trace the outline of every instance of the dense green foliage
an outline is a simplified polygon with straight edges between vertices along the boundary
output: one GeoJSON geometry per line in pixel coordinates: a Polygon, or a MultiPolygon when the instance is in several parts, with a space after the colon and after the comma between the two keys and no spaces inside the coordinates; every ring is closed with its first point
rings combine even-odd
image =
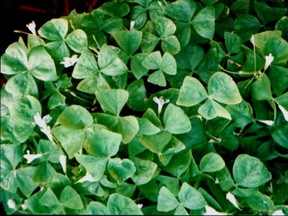
{"type": "Polygon", "coordinates": [[[288,213],[288,16],[288,6],[286,1],[222,0],[184,0],[170,1],[158,0],[129,0],[125,1],[108,1],[90,13],[79,14],[74,11],[68,16],[50,20],[36,31],[29,25],[31,33],[8,47],[1,58],[1,71],[8,81],[1,89],[1,200],[7,214],[19,213],[28,214],[193,214],[241,213],[258,214],[288,213]]]}

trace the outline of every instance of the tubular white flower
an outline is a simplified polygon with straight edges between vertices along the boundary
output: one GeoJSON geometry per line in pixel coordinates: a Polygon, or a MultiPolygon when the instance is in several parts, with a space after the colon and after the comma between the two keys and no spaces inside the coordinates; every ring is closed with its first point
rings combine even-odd
{"type": "Polygon", "coordinates": [[[135,20],[132,20],[130,23],[130,31],[134,29],[135,23],[136,23],[135,20]]]}
{"type": "Polygon", "coordinates": [[[272,216],[285,216],[284,212],[282,212],[284,211],[280,209],[275,211],[272,213],[272,216]]]}
{"type": "Polygon", "coordinates": [[[91,174],[87,172],[86,171],[86,175],[77,181],[77,183],[81,183],[87,181],[91,182],[95,181],[91,174]]]}
{"type": "Polygon", "coordinates": [[[274,121],[270,120],[257,120],[260,122],[265,124],[269,126],[273,126],[274,125],[274,121]]]}
{"type": "Polygon", "coordinates": [[[52,118],[48,115],[47,115],[42,119],[40,114],[38,113],[36,113],[35,117],[34,115],[34,120],[37,125],[38,125],[40,129],[48,138],[52,143],[53,141],[53,136],[52,136],[50,128],[47,124],[45,120],[50,119],[52,118]]]}
{"type": "Polygon", "coordinates": [[[66,172],[66,158],[68,158],[64,155],[60,155],[59,158],[60,163],[62,168],[64,172],[65,174],[66,172]]]}
{"type": "Polygon", "coordinates": [[[36,28],[36,24],[33,20],[32,22],[26,25],[26,26],[30,31],[32,34],[36,36],[37,35],[36,28]]]}
{"type": "Polygon", "coordinates": [[[223,212],[219,212],[217,211],[213,208],[207,205],[205,207],[206,212],[205,210],[204,216],[205,215],[227,215],[227,213],[223,212]]]}
{"type": "Polygon", "coordinates": [[[140,210],[143,206],[143,204],[137,204],[137,206],[140,210]]]}
{"type": "Polygon", "coordinates": [[[226,199],[230,201],[237,209],[241,210],[241,208],[240,208],[236,199],[234,195],[230,192],[229,191],[226,195],[226,199]]]}
{"type": "Polygon", "coordinates": [[[274,59],[274,57],[271,53],[267,56],[265,56],[265,62],[264,71],[268,68],[273,61],[274,59]]]}
{"type": "Polygon", "coordinates": [[[28,164],[32,162],[34,160],[43,156],[43,154],[30,154],[30,151],[28,150],[25,152],[27,153],[22,156],[27,160],[27,162],[28,164]]]}
{"type": "Polygon", "coordinates": [[[16,204],[14,200],[10,199],[7,201],[7,206],[11,209],[16,209],[16,204]]]}
{"type": "Polygon", "coordinates": [[[283,115],[285,120],[288,121],[288,111],[282,106],[278,104],[278,106],[281,111],[283,115]]]}
{"type": "Polygon", "coordinates": [[[158,113],[159,115],[162,111],[164,104],[168,103],[171,101],[169,99],[165,100],[164,100],[162,96],[160,98],[156,97],[153,98],[153,100],[156,104],[157,102],[158,108],[158,113]]]}
{"type": "Polygon", "coordinates": [[[70,57],[64,57],[64,61],[60,62],[60,64],[64,64],[64,67],[67,68],[74,65],[76,62],[77,64],[78,59],[77,55],[73,55],[73,56],[69,58],[70,57]]]}

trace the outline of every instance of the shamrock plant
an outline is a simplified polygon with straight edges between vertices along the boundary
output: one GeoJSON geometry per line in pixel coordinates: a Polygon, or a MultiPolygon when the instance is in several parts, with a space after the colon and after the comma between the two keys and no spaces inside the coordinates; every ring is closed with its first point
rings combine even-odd
{"type": "Polygon", "coordinates": [[[288,214],[288,52],[288,6],[286,1],[266,1],[182,0],[171,1],[153,0],[127,0],[123,1],[106,1],[89,13],[79,13],[72,11],[70,15],[53,19],[38,27],[36,21],[26,25],[30,31],[9,46],[1,57],[1,74],[8,80],[1,88],[1,202],[7,214],[119,214],[148,215],[167,214],[171,215],[264,214],[288,214]]]}

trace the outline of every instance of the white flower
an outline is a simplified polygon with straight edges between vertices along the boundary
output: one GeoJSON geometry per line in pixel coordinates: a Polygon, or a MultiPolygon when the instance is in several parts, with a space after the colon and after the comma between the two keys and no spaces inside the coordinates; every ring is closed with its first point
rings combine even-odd
{"type": "Polygon", "coordinates": [[[11,209],[16,209],[16,204],[14,200],[10,199],[7,201],[8,208],[9,207],[11,209]]]}
{"type": "Polygon", "coordinates": [[[274,60],[274,56],[270,53],[268,56],[265,56],[265,63],[264,70],[266,70],[270,65],[273,61],[274,60]]]}
{"type": "Polygon", "coordinates": [[[35,117],[34,115],[34,120],[37,125],[38,125],[40,129],[48,138],[52,143],[53,141],[53,137],[51,133],[50,127],[48,126],[46,122],[47,120],[51,120],[51,117],[48,115],[44,116],[42,120],[40,113],[36,113],[35,117]]]}
{"type": "Polygon", "coordinates": [[[60,62],[60,64],[64,64],[64,67],[67,68],[74,65],[76,62],[77,64],[78,59],[77,55],[73,55],[73,56],[69,58],[70,57],[64,57],[64,61],[60,62]]]}
{"type": "Polygon", "coordinates": [[[21,205],[21,208],[24,210],[28,209],[27,202],[26,201],[28,200],[25,200],[24,204],[21,205]]]}
{"type": "Polygon", "coordinates": [[[68,158],[64,155],[60,155],[59,158],[60,163],[62,168],[64,172],[65,174],[66,172],[66,158],[68,158]]]}
{"type": "Polygon", "coordinates": [[[87,181],[91,182],[95,181],[91,174],[87,172],[85,173],[87,174],[76,182],[81,183],[87,181]]]}
{"type": "Polygon", "coordinates": [[[143,204],[137,204],[137,206],[140,210],[143,206],[143,204]]]}
{"type": "Polygon", "coordinates": [[[32,162],[34,160],[43,156],[43,154],[30,154],[30,151],[28,150],[25,152],[27,153],[22,156],[27,160],[27,162],[28,164],[32,162]]]}
{"type": "Polygon", "coordinates": [[[169,99],[165,100],[164,100],[162,96],[160,98],[156,97],[153,98],[153,100],[156,104],[157,102],[158,108],[158,114],[160,114],[163,108],[163,105],[170,102],[170,100],[169,99]]]}
{"type": "Polygon", "coordinates": [[[32,22],[26,25],[26,27],[30,30],[32,34],[36,36],[37,35],[36,30],[36,25],[34,21],[32,21],[32,22]]]}
{"type": "Polygon", "coordinates": [[[283,115],[285,120],[288,121],[288,111],[282,106],[278,104],[278,106],[281,111],[283,115]]]}
{"type": "Polygon", "coordinates": [[[205,210],[204,216],[205,215],[227,215],[227,213],[223,212],[219,212],[217,211],[213,208],[207,205],[205,207],[206,212],[205,210]]]}
{"type": "Polygon", "coordinates": [[[269,126],[273,126],[274,125],[274,121],[270,120],[257,120],[260,122],[265,124],[269,126]]]}
{"type": "Polygon", "coordinates": [[[284,212],[280,209],[275,211],[272,213],[272,216],[285,216],[284,212]]]}
{"type": "Polygon", "coordinates": [[[130,23],[130,31],[134,29],[135,23],[136,23],[135,20],[132,20],[130,23]]]}
{"type": "Polygon", "coordinates": [[[228,192],[226,195],[226,199],[228,199],[237,209],[241,210],[235,197],[231,192],[228,192]]]}

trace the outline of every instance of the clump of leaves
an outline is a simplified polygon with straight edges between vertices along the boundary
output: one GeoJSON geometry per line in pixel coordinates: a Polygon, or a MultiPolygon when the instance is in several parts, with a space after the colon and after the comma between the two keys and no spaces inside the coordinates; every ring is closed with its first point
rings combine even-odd
{"type": "Polygon", "coordinates": [[[129,0],[123,1],[108,1],[90,13],[77,14],[75,10],[68,16],[50,20],[36,31],[33,23],[28,25],[32,33],[9,46],[1,58],[1,73],[5,75],[8,81],[1,89],[1,201],[7,214],[19,213],[28,214],[193,214],[287,214],[288,190],[288,64],[287,1],[253,1],[191,0],[164,1],[160,0],[129,0]]]}

